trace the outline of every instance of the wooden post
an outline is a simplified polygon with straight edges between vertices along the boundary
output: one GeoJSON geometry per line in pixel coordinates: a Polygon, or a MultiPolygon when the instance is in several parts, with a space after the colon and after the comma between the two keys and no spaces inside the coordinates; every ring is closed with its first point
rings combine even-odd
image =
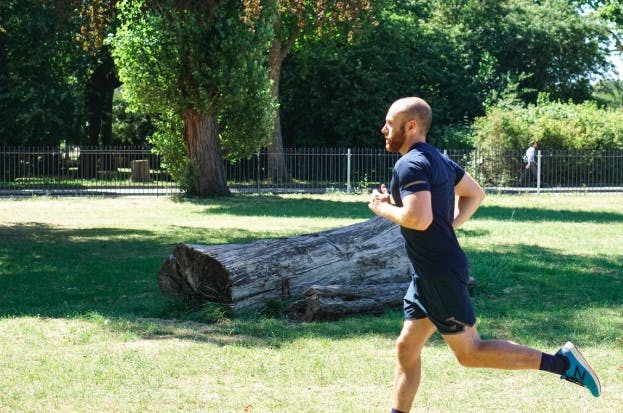
{"type": "Polygon", "coordinates": [[[149,160],[131,160],[131,173],[130,180],[133,182],[150,182],[151,180],[149,169],[149,160]]]}

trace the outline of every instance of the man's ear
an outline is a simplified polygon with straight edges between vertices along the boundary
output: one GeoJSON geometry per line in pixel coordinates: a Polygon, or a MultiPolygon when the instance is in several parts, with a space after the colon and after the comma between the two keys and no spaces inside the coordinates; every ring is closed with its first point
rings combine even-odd
{"type": "Polygon", "coordinates": [[[417,121],[413,119],[412,119],[408,121],[407,122],[407,130],[416,131],[417,129],[417,121]]]}

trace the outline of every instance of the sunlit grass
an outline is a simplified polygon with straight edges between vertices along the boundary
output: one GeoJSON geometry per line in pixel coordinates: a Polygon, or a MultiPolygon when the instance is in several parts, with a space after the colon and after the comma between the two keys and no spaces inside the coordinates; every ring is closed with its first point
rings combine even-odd
{"type": "MultiPolygon", "coordinates": [[[[155,281],[160,264],[178,242],[215,243],[249,242],[260,238],[290,236],[344,226],[370,218],[366,196],[334,196],[239,197],[204,200],[177,200],[165,198],[65,199],[41,198],[0,201],[0,411],[14,412],[165,412],[375,412],[388,411],[394,365],[393,342],[401,326],[401,312],[395,309],[380,317],[354,317],[330,323],[294,323],[282,318],[257,315],[233,318],[226,314],[210,313],[208,323],[200,322],[205,315],[163,299],[155,281]]],[[[615,412],[623,405],[623,240],[622,195],[526,195],[522,196],[489,196],[476,216],[458,234],[478,283],[473,297],[482,336],[506,338],[553,352],[568,339],[575,341],[600,374],[604,395],[595,400],[587,391],[543,372],[512,372],[461,368],[437,335],[423,353],[424,377],[414,411],[615,412]]]]}

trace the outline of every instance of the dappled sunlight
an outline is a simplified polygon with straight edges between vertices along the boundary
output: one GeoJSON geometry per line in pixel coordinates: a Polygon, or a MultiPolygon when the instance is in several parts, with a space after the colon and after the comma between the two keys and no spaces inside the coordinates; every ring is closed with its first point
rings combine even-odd
{"type": "MultiPolygon", "coordinates": [[[[137,200],[145,212],[132,228],[123,227],[137,211],[126,214],[121,227],[101,225],[101,215],[84,227],[71,228],[74,215],[42,222],[26,218],[25,209],[36,211],[42,217],[46,214],[40,210],[48,201],[6,203],[23,209],[13,222],[2,226],[0,254],[5,265],[0,268],[3,295],[0,316],[28,315],[80,317],[93,311],[112,320],[128,320],[125,332],[147,340],[173,339],[205,341],[224,346],[281,347],[304,337],[328,337],[339,340],[365,335],[378,335],[391,340],[399,333],[402,316],[399,309],[379,317],[353,317],[333,323],[293,323],[278,319],[234,318],[230,325],[174,322],[175,314],[183,317],[183,312],[174,311],[158,290],[156,278],[160,264],[179,242],[207,244],[244,243],[259,239],[289,236],[321,230],[330,221],[342,226],[355,221],[351,218],[335,218],[342,213],[333,210],[331,219],[309,219],[290,212],[306,205],[307,199],[292,199],[249,206],[244,214],[229,215],[229,206],[247,203],[249,199],[240,198],[233,201],[226,199],[186,202],[157,201],[151,206],[144,200],[137,200]],[[168,205],[175,206],[164,215],[173,214],[176,220],[163,219],[153,211],[168,205]],[[269,206],[278,207],[282,215],[256,216],[269,206]],[[216,214],[207,213],[207,204],[215,204],[216,214]],[[190,208],[178,214],[177,208],[190,208]]],[[[598,341],[609,341],[608,334],[622,326],[604,322],[623,300],[623,265],[619,257],[595,251],[580,253],[562,243],[550,242],[545,246],[525,243],[523,237],[507,238],[505,243],[491,242],[502,224],[494,224],[495,220],[505,220],[513,212],[507,207],[483,208],[481,220],[471,222],[457,233],[467,252],[473,274],[477,281],[473,299],[483,332],[488,335],[548,342],[557,341],[560,329],[577,330],[577,337],[589,338],[591,324],[599,320],[601,326],[592,337],[598,341]],[[576,313],[592,316],[585,321],[563,316],[576,313]]],[[[581,220],[586,219],[605,224],[619,214],[581,211],[563,214],[568,224],[565,236],[583,230],[581,220]]],[[[83,209],[73,206],[72,214],[86,214],[97,202],[79,201],[83,209]]],[[[552,221],[560,219],[557,211],[544,211],[540,216],[552,221]]],[[[537,212],[524,207],[520,215],[532,216],[537,212]]],[[[313,210],[333,201],[317,200],[313,210]]],[[[53,209],[61,209],[57,201],[53,201],[53,209]]],[[[114,322],[108,328],[119,328],[119,322],[114,322]]]]}
{"type": "MultiPolygon", "coordinates": [[[[0,215],[0,347],[5,361],[3,391],[23,398],[21,406],[33,411],[58,410],[58,400],[67,398],[87,407],[109,405],[111,391],[124,407],[147,412],[156,396],[159,408],[209,410],[254,411],[255,406],[316,411],[319,406],[336,412],[332,396],[340,397],[346,412],[354,401],[366,399],[366,409],[382,411],[388,403],[395,360],[395,341],[402,325],[402,309],[391,309],[379,316],[363,315],[330,322],[301,323],[288,320],[276,309],[233,315],[220,306],[188,307],[188,303],[164,298],[157,285],[158,269],[177,243],[219,244],[252,242],[260,239],[291,236],[344,226],[370,218],[366,206],[354,201],[304,198],[256,200],[244,197],[190,202],[142,199],[117,205],[109,200],[66,200],[0,201],[0,209],[15,213],[0,215]],[[283,401],[283,391],[294,386],[305,386],[296,400],[283,401]],[[36,400],[43,385],[51,396],[36,400]],[[109,211],[91,213],[102,206],[109,211]]],[[[456,234],[466,251],[476,283],[472,296],[482,338],[503,338],[554,353],[567,339],[575,342],[599,373],[604,395],[596,400],[584,389],[542,372],[517,372],[461,368],[440,335],[435,333],[423,351],[423,382],[416,401],[417,411],[433,406],[440,411],[525,411],[553,411],[552,406],[563,406],[570,411],[615,411],[623,402],[620,377],[623,360],[623,269],[621,240],[607,235],[620,230],[620,213],[609,204],[602,210],[574,209],[579,201],[600,207],[601,197],[571,201],[562,213],[546,203],[529,206],[523,197],[504,199],[487,198],[489,203],[456,234]]]]}

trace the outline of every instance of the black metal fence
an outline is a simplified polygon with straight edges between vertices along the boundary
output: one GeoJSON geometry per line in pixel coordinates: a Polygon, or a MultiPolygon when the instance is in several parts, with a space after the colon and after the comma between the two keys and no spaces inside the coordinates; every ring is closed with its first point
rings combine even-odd
{"type": "Polygon", "coordinates": [[[526,169],[526,164],[522,160],[523,152],[507,151],[475,151],[448,151],[448,155],[466,168],[483,186],[498,188],[532,188],[551,191],[560,190],[623,190],[623,150],[593,150],[577,151],[555,150],[537,150],[536,164],[531,168],[526,169]]]}
{"type": "MultiPolygon", "coordinates": [[[[144,147],[86,147],[46,148],[0,147],[0,195],[28,195],[32,194],[73,195],[166,195],[180,192],[179,188],[163,168],[160,157],[144,147]]],[[[325,192],[329,191],[360,192],[390,181],[392,168],[399,155],[387,153],[383,148],[287,148],[284,152],[285,175],[271,176],[270,159],[274,158],[265,150],[246,160],[224,163],[229,187],[234,192],[280,193],[285,192],[325,192]]],[[[527,170],[521,159],[522,151],[480,151],[446,150],[447,154],[464,167],[486,188],[507,191],[527,191],[600,190],[623,191],[623,150],[569,152],[571,151],[538,151],[537,165],[527,170]]]]}
{"type": "Polygon", "coordinates": [[[285,148],[284,153],[286,175],[276,179],[271,174],[269,164],[271,157],[267,151],[262,151],[249,159],[232,163],[226,162],[226,169],[230,188],[239,191],[264,192],[293,192],[297,191],[314,192],[340,191],[351,192],[362,191],[372,184],[390,181],[393,165],[398,158],[397,154],[389,154],[382,149],[358,148],[285,148]]]}
{"type": "Polygon", "coordinates": [[[152,194],[156,195],[178,192],[177,185],[161,167],[159,156],[152,153],[149,148],[123,147],[70,147],[62,148],[0,147],[0,194],[17,195],[40,194],[98,195],[115,194],[152,194]]]}

